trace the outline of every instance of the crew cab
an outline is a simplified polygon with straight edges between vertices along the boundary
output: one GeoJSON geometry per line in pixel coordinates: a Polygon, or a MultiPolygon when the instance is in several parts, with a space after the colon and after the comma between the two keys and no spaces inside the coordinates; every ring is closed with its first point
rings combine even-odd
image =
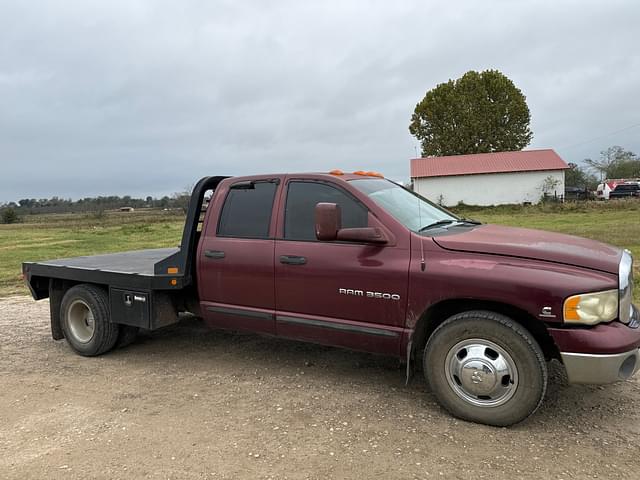
{"type": "Polygon", "coordinates": [[[52,337],[63,339],[80,355],[95,356],[133,341],[139,328],[154,330],[178,321],[180,312],[191,312],[212,327],[247,331],[392,356],[406,363],[407,378],[421,364],[431,391],[444,408],[461,419],[499,426],[512,425],[530,416],[543,401],[548,380],[547,362],[555,358],[564,364],[569,382],[602,384],[630,378],[640,367],[640,314],[632,303],[633,261],[629,251],[583,238],[533,230],[483,224],[459,217],[374,172],[280,174],[237,177],[205,177],[194,187],[180,247],[23,263],[25,279],[35,300],[49,298],[52,337]]]}

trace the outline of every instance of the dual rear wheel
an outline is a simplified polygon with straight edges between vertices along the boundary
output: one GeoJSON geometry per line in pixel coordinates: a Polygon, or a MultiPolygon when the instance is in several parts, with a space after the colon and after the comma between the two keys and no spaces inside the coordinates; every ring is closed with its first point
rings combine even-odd
{"type": "Polygon", "coordinates": [[[70,288],[65,294],[61,303],[61,326],[65,337],[71,348],[79,354],[85,356],[95,356],[106,352],[115,347],[123,347],[133,342],[137,335],[139,328],[111,323],[109,313],[109,301],[107,292],[98,286],[86,284],[82,284],[70,288]]]}

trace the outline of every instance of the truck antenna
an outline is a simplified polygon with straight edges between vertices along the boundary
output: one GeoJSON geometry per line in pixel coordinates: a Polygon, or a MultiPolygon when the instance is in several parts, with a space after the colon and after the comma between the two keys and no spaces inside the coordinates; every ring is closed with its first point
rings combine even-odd
{"type": "MultiPolygon", "coordinates": [[[[424,250],[423,237],[420,233],[420,241],[421,257],[421,261],[420,263],[421,267],[421,271],[424,271],[426,266],[425,261],[424,254],[424,250]]],[[[416,197],[418,202],[419,227],[420,228],[422,228],[421,209],[421,204],[422,202],[420,197],[416,197]]]]}

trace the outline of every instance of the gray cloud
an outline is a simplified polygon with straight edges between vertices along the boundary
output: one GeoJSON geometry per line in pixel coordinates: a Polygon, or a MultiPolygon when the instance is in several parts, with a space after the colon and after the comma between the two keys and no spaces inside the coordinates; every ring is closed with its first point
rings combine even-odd
{"type": "Polygon", "coordinates": [[[406,179],[416,143],[406,130],[414,106],[429,88],[472,69],[496,68],[508,75],[525,94],[532,110],[533,147],[553,147],[568,161],[580,161],[615,143],[640,153],[640,126],[601,138],[606,134],[640,122],[638,86],[640,59],[636,45],[640,5],[633,1],[581,2],[420,2],[297,2],[126,1],[0,2],[0,201],[56,195],[66,197],[106,194],[160,195],[177,191],[206,174],[241,174],[261,172],[366,168],[378,170],[395,179],[406,179]]]}

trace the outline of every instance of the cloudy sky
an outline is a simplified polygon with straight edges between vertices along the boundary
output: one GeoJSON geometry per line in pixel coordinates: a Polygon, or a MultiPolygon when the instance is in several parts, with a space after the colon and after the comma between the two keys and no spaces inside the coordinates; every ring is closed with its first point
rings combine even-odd
{"type": "Polygon", "coordinates": [[[428,89],[471,70],[500,69],[525,93],[531,112],[534,138],[530,148],[555,148],[567,162],[598,156],[600,151],[615,143],[640,154],[640,3],[636,1],[420,1],[253,1],[69,0],[29,2],[0,0],[0,202],[28,197],[77,197],[104,194],[161,195],[179,191],[203,175],[363,168],[378,170],[397,180],[409,179],[409,158],[415,156],[416,141],[408,132],[409,115],[428,89]]]}

